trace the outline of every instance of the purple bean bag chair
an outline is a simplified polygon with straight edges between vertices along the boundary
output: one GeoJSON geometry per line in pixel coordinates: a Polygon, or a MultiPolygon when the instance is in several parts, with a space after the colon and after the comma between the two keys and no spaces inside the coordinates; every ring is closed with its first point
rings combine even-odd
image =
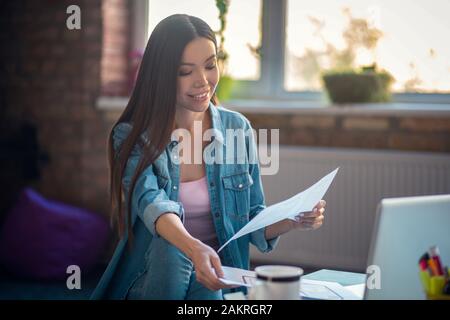
{"type": "Polygon", "coordinates": [[[8,213],[0,231],[0,264],[7,270],[15,275],[38,280],[65,280],[70,274],[66,273],[68,265],[76,265],[80,267],[82,276],[89,272],[99,261],[100,256],[105,248],[109,235],[109,226],[105,218],[83,209],[46,199],[31,188],[24,188],[21,193],[17,202],[8,213]]]}

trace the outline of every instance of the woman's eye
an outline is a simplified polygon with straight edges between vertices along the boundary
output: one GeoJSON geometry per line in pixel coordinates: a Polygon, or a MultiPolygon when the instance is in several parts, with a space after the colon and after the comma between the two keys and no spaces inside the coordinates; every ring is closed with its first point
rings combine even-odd
{"type": "MultiPolygon", "coordinates": [[[[179,76],[186,76],[191,74],[193,72],[191,71],[179,71],[179,76]]],[[[216,64],[213,64],[206,67],[207,70],[211,70],[215,68],[216,68],[216,64]]]]}

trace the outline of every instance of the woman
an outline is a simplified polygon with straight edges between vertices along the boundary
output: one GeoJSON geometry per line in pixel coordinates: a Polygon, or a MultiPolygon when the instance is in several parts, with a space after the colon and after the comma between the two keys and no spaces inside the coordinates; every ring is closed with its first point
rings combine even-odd
{"type": "MultiPolygon", "coordinates": [[[[157,25],[148,42],[130,101],[114,127],[109,140],[109,157],[111,172],[111,201],[121,238],[113,257],[91,298],[134,299],[222,299],[223,290],[245,290],[244,288],[230,289],[218,279],[223,276],[222,265],[249,269],[249,242],[264,253],[273,249],[280,235],[295,228],[314,229],[322,225],[325,202],[321,201],[311,213],[295,221],[287,219],[232,241],[217,255],[217,249],[265,207],[258,162],[250,163],[248,153],[245,161],[233,163],[206,163],[201,156],[200,161],[179,161],[180,156],[186,159],[186,155],[202,154],[213,144],[224,152],[223,157],[229,159],[231,154],[226,154],[225,130],[251,129],[250,122],[240,114],[217,106],[215,91],[219,79],[216,38],[210,27],[199,18],[178,14],[166,18],[157,25]],[[187,143],[186,139],[202,136],[209,130],[214,131],[213,142],[187,143]],[[173,133],[181,130],[189,135],[178,139],[173,133]]],[[[252,135],[245,137],[245,151],[253,153],[256,145],[252,135]]]]}

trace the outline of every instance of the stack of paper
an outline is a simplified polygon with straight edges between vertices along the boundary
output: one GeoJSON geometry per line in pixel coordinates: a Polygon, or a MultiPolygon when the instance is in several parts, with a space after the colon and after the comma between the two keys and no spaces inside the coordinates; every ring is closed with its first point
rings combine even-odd
{"type": "Polygon", "coordinates": [[[303,299],[335,300],[360,300],[363,299],[350,290],[336,282],[319,281],[306,279],[302,279],[300,286],[300,294],[303,299]]]}

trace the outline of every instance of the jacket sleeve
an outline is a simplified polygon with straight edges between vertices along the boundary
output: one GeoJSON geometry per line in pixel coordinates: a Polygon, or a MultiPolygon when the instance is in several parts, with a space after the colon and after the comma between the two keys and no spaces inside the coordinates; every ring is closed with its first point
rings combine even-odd
{"type": "MultiPolygon", "coordinates": [[[[181,219],[184,212],[182,205],[178,202],[170,200],[164,189],[160,189],[155,175],[153,169],[153,165],[148,165],[143,171],[138,178],[133,192],[131,205],[132,209],[133,222],[136,215],[141,219],[152,235],[159,237],[156,231],[155,224],[158,218],[165,213],[176,213],[181,219]]],[[[131,181],[142,154],[142,149],[137,143],[133,149],[127,162],[122,180],[126,202],[128,198],[131,181]]],[[[127,123],[120,123],[113,129],[113,145],[116,153],[124,140],[131,131],[131,125],[127,123]]]]}
{"type": "MultiPolygon", "coordinates": [[[[259,212],[266,208],[263,187],[260,174],[260,167],[257,154],[257,145],[252,131],[248,138],[247,149],[247,153],[250,159],[249,170],[253,183],[250,188],[250,220],[254,218],[259,212]]],[[[272,251],[276,246],[279,240],[279,236],[272,239],[266,240],[265,235],[265,228],[262,228],[250,233],[250,242],[257,247],[259,251],[266,253],[272,251]]],[[[250,123],[246,120],[247,123],[246,130],[252,130],[250,123]]]]}

